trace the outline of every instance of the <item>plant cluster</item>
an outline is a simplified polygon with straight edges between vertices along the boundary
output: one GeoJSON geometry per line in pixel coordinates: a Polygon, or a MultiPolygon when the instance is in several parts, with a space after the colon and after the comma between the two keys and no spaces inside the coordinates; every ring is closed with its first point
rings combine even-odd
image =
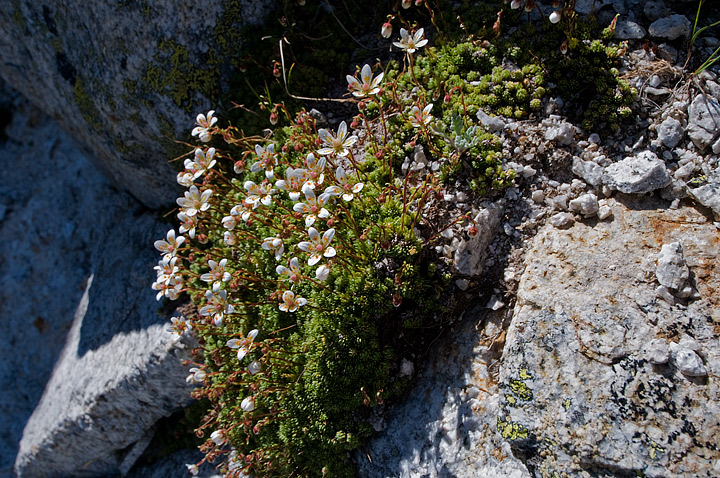
{"type": "MultiPolygon", "coordinates": [[[[181,317],[172,318],[172,331],[178,338],[191,332],[199,341],[187,381],[199,385],[192,394],[212,404],[198,429],[206,462],[219,462],[225,476],[353,476],[349,453],[374,431],[369,421],[374,406],[402,392],[404,384],[397,367],[404,353],[418,345],[412,340],[414,330],[434,331],[454,302],[451,270],[434,253],[444,231],[458,223],[467,224],[466,235],[476,234],[479,227],[463,215],[443,224],[433,224],[424,213],[437,204],[448,184],[473,190],[476,194],[490,194],[512,184],[514,173],[504,169],[498,137],[486,131],[475,119],[480,110],[517,119],[526,118],[540,107],[550,85],[547,79],[552,73],[534,56],[506,41],[468,37],[461,41],[430,48],[423,28],[404,22],[393,44],[403,56],[387,64],[365,65],[347,78],[349,92],[357,103],[358,112],[349,126],[343,120],[336,129],[319,128],[316,119],[305,111],[292,115],[285,106],[260,95],[261,104],[271,110],[270,122],[286,124],[263,136],[249,136],[228,121],[221,125],[212,111],[197,116],[192,135],[198,142],[185,159],[176,181],[187,189],[177,201],[179,227],[154,244],[162,254],[154,284],[158,300],[190,297],[181,317]]],[[[389,18],[380,31],[384,37],[392,36],[393,20],[389,18]]],[[[440,23],[428,7],[432,25],[440,23]]],[[[199,465],[187,465],[192,473],[199,465]]]]}

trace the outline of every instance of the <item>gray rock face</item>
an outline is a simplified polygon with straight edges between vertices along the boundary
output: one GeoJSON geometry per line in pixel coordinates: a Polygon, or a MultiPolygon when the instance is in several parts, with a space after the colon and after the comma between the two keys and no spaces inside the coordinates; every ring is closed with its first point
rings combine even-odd
{"type": "Polygon", "coordinates": [[[0,74],[11,85],[53,117],[76,139],[93,151],[97,166],[115,182],[151,208],[171,204],[176,195],[173,170],[168,163],[169,138],[185,137],[192,128],[196,114],[216,107],[222,88],[230,69],[229,61],[236,46],[233,34],[241,25],[259,21],[273,2],[239,1],[235,12],[226,11],[221,0],[198,3],[170,0],[155,2],[83,2],[72,4],[57,0],[41,3],[22,0],[7,5],[0,12],[0,48],[3,52],[3,65],[0,74]]]}
{"type": "Polygon", "coordinates": [[[5,132],[9,138],[0,144],[0,162],[6,166],[0,189],[0,237],[5,251],[0,262],[0,315],[6,328],[0,339],[0,378],[3,383],[0,398],[0,476],[10,477],[22,437],[19,471],[26,477],[77,475],[85,464],[87,472],[113,469],[98,465],[112,460],[116,467],[124,457],[115,453],[147,433],[149,421],[185,400],[186,391],[181,395],[177,384],[183,384],[185,372],[175,352],[165,347],[167,320],[159,315],[153,291],[149,289],[157,256],[150,245],[167,227],[128,194],[117,190],[89,161],[80,148],[56,124],[22,100],[0,88],[0,103],[14,112],[12,121],[5,132]],[[143,391],[145,377],[157,378],[157,384],[143,391]],[[74,468],[66,465],[74,460],[74,468]]]}
{"type": "Polygon", "coordinates": [[[636,201],[625,205],[612,201],[614,220],[590,226],[580,223],[565,231],[548,226],[540,231],[527,255],[527,264],[519,286],[514,314],[508,333],[500,370],[501,413],[497,427],[517,455],[534,464],[535,477],[570,476],[629,476],[639,472],[648,477],[718,477],[720,455],[714,438],[720,434],[720,353],[717,324],[720,319],[717,290],[720,280],[718,263],[719,237],[713,225],[694,209],[658,210],[658,203],[636,201]],[[670,305],[655,298],[652,283],[637,280],[643,273],[642,257],[662,244],[682,241],[686,263],[694,275],[700,298],[683,305],[670,305]],[[708,378],[700,375],[704,367],[708,378]]]}
{"type": "Polygon", "coordinates": [[[665,147],[670,148],[677,146],[684,136],[684,130],[681,123],[674,118],[669,117],[660,124],[657,130],[658,139],[665,147]]]}
{"type": "Polygon", "coordinates": [[[411,478],[423,476],[453,476],[459,478],[491,477],[530,478],[527,468],[513,456],[508,444],[496,433],[496,418],[499,412],[498,405],[497,385],[489,369],[497,352],[495,341],[500,333],[504,314],[476,308],[467,312],[463,322],[430,356],[417,386],[411,390],[409,396],[415,398],[391,411],[383,432],[367,446],[359,450],[355,455],[359,477],[374,478],[378,477],[411,478]]]}
{"type": "Polygon", "coordinates": [[[696,188],[688,188],[689,193],[699,202],[703,205],[711,209],[716,217],[720,219],[720,169],[716,169],[712,173],[708,175],[706,183],[696,188]]]}
{"type": "Polygon", "coordinates": [[[628,194],[645,193],[668,186],[671,180],[663,161],[659,160],[655,154],[650,151],[644,151],[635,156],[626,158],[605,168],[603,183],[615,190],[628,194]]]}
{"type": "Polygon", "coordinates": [[[643,27],[632,21],[618,21],[617,23],[614,37],[621,40],[640,39],[644,38],[647,32],[643,27]]]}
{"type": "Polygon", "coordinates": [[[589,184],[593,186],[598,186],[602,184],[602,180],[603,168],[595,162],[589,161],[585,161],[576,155],[573,159],[572,172],[583,179],[589,184]]]}
{"type": "Polygon", "coordinates": [[[654,21],[649,27],[650,36],[672,40],[682,37],[686,37],[690,35],[691,24],[689,19],[683,15],[676,14],[654,21]]]}
{"type": "Polygon", "coordinates": [[[482,272],[487,255],[488,247],[497,233],[499,224],[504,212],[504,204],[492,204],[481,211],[473,218],[478,227],[478,233],[467,240],[462,240],[455,251],[453,264],[457,272],[464,275],[478,275],[482,272]]]}
{"type": "Polygon", "coordinates": [[[663,245],[659,254],[658,253],[656,276],[660,284],[670,289],[679,290],[684,286],[689,276],[689,271],[684,261],[682,245],[678,242],[663,245]]]}
{"type": "Polygon", "coordinates": [[[720,135],[720,104],[716,98],[709,97],[699,94],[693,100],[688,110],[688,135],[693,142],[701,151],[706,149],[712,145],[714,140],[720,135]]]}

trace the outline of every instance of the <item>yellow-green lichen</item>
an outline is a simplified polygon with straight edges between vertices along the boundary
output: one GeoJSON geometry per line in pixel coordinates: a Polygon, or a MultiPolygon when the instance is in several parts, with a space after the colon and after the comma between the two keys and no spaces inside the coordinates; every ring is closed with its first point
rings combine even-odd
{"type": "Polygon", "coordinates": [[[527,369],[520,369],[518,374],[521,380],[525,380],[532,379],[533,377],[529,372],[527,369]]]}
{"type": "Polygon", "coordinates": [[[520,400],[529,401],[533,399],[533,393],[531,389],[521,380],[511,379],[509,382],[509,387],[512,393],[520,400]]]}
{"type": "Polygon", "coordinates": [[[74,98],[81,115],[91,129],[95,131],[100,131],[102,128],[102,123],[100,114],[93,100],[84,84],[79,77],[75,80],[74,91],[74,98]]]}
{"type": "Polygon", "coordinates": [[[572,404],[572,402],[571,398],[566,398],[562,403],[563,408],[568,412],[572,404]]]}
{"type": "Polygon", "coordinates": [[[649,455],[651,459],[655,460],[658,456],[660,454],[665,452],[665,449],[659,445],[659,444],[652,440],[650,440],[649,443],[649,455]]]}
{"type": "Polygon", "coordinates": [[[528,437],[529,433],[527,429],[522,425],[516,422],[505,421],[498,417],[497,420],[497,428],[503,438],[507,440],[511,440],[524,439],[528,437]]]}

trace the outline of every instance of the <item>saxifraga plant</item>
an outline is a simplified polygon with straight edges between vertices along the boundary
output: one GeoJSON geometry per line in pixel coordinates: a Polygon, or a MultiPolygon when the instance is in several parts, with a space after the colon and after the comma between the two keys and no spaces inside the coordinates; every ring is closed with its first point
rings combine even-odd
{"type": "MultiPolygon", "coordinates": [[[[181,317],[172,318],[172,331],[178,338],[190,331],[199,341],[187,381],[199,384],[192,395],[210,400],[211,408],[196,432],[207,439],[201,447],[207,462],[217,463],[226,477],[259,476],[353,476],[349,453],[374,431],[369,423],[372,407],[401,392],[403,381],[395,374],[404,343],[403,333],[419,326],[428,329],[438,326],[442,309],[451,299],[450,269],[440,267],[434,251],[441,232],[457,223],[468,223],[467,234],[477,234],[477,225],[462,214],[449,224],[428,224],[423,214],[427,206],[442,197],[445,185],[466,181],[464,186],[482,194],[511,185],[514,175],[503,168],[497,137],[484,131],[473,119],[480,108],[520,119],[536,108],[545,93],[543,69],[528,62],[508,71],[500,66],[505,58],[520,58],[521,51],[474,39],[430,50],[428,55],[416,58],[417,52],[428,44],[423,31],[405,23],[394,45],[405,54],[402,69],[397,62],[383,70],[366,65],[348,79],[348,89],[358,101],[359,112],[349,128],[343,121],[336,130],[318,129],[314,118],[303,111],[293,117],[282,104],[271,105],[273,113],[284,115],[289,124],[264,137],[248,136],[231,124],[220,126],[213,112],[198,116],[192,135],[201,142],[189,154],[177,179],[187,190],[178,201],[180,226],[154,245],[163,255],[156,268],[158,299],[191,298],[181,317]]],[[[196,473],[198,464],[187,467],[196,473]]]]}

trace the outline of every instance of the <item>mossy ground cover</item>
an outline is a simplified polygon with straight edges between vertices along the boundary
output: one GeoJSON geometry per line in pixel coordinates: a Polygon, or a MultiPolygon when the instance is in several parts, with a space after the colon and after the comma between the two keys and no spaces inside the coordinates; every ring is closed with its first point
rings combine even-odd
{"type": "MultiPolygon", "coordinates": [[[[499,28],[491,28],[499,15],[484,15],[488,8],[464,6],[464,24],[447,21],[458,16],[449,8],[397,11],[393,21],[408,30],[397,46],[406,52],[364,69],[358,78],[367,88],[356,95],[358,112],[352,119],[350,135],[344,122],[336,129],[321,129],[314,118],[303,110],[294,115],[292,102],[279,100],[285,85],[247,79],[265,112],[278,115],[279,127],[262,137],[245,132],[257,126],[238,117],[215,124],[210,114],[199,117],[195,135],[202,141],[190,153],[177,180],[189,189],[179,201],[180,235],[173,230],[155,246],[165,254],[158,266],[158,298],[188,296],[192,304],[173,325],[178,336],[190,330],[199,340],[190,380],[200,384],[193,395],[212,404],[197,433],[207,439],[201,447],[208,462],[219,463],[226,476],[353,476],[350,452],[373,434],[369,419],[374,406],[402,396],[408,381],[397,373],[402,358],[422,351],[425,341],[465,300],[454,286],[452,264],[437,254],[444,230],[461,223],[470,236],[480,227],[464,214],[438,225],[425,216],[428,207],[439,207],[446,186],[465,190],[472,199],[497,194],[513,182],[514,174],[504,168],[498,138],[483,128],[475,118],[478,111],[522,121],[539,113],[549,94],[563,93],[589,122],[598,121],[603,110],[629,104],[633,94],[612,69],[621,49],[589,38],[597,29],[580,30],[578,18],[567,16],[568,24],[535,26],[509,11],[499,28]],[[434,46],[412,48],[410,42],[423,43],[419,20],[427,22],[434,46]],[[569,68],[595,69],[599,75],[561,76],[558,71],[569,68]],[[544,42],[528,44],[526,38],[531,28],[544,42]],[[501,35],[504,27],[515,30],[514,35],[501,35]]],[[[340,48],[310,52],[325,64],[347,60],[340,48]]],[[[300,42],[310,30],[286,16],[280,24],[300,42]]],[[[614,128],[623,119],[602,114],[602,121],[614,128]]],[[[292,58],[294,72],[302,72],[299,55],[292,58]]],[[[309,67],[303,74],[317,79],[321,74],[309,67]]]]}

